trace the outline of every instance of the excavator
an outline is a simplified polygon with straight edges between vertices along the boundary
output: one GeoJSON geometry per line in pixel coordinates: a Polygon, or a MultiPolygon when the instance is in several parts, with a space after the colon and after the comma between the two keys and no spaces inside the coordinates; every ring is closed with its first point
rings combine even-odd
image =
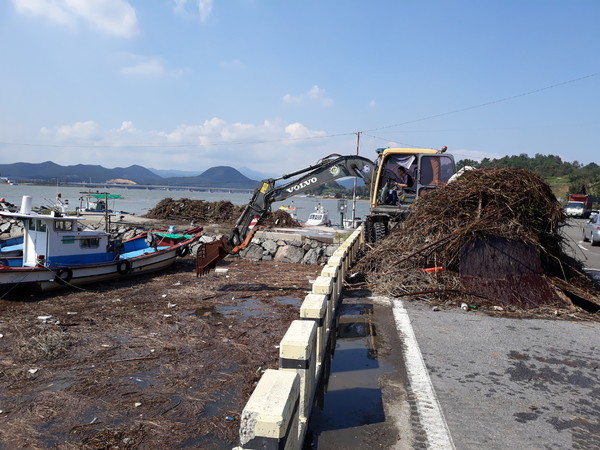
{"type": "Polygon", "coordinates": [[[304,193],[314,188],[336,179],[348,177],[358,177],[364,180],[368,186],[371,181],[371,175],[374,168],[372,160],[359,156],[344,156],[333,154],[319,160],[316,164],[281,177],[263,180],[253,194],[250,201],[238,219],[233,229],[219,240],[203,244],[198,248],[197,257],[196,272],[198,276],[207,273],[229,254],[235,254],[247,246],[258,229],[257,226],[270,210],[271,203],[282,201],[292,196],[304,193]],[[292,181],[278,186],[277,181],[298,177],[292,181]]]}
{"type": "Polygon", "coordinates": [[[207,273],[229,254],[236,254],[249,244],[263,218],[268,214],[272,203],[284,200],[292,196],[305,193],[316,187],[340,178],[357,177],[363,180],[370,193],[370,213],[366,218],[364,224],[365,241],[374,242],[384,239],[391,229],[405,219],[410,212],[409,207],[418,197],[424,195],[431,190],[446,184],[455,172],[455,164],[452,155],[445,154],[446,146],[442,150],[406,148],[393,148],[377,149],[377,157],[375,162],[361,156],[332,154],[320,160],[316,164],[278,178],[271,178],[262,181],[256,190],[231,231],[218,240],[200,245],[197,254],[196,274],[202,275],[207,273]],[[399,178],[398,167],[402,167],[412,180],[411,185],[398,189],[396,185],[399,178]],[[278,185],[277,182],[294,178],[293,181],[278,185]],[[394,190],[398,191],[391,201],[389,194],[394,190]]]}
{"type": "Polygon", "coordinates": [[[377,156],[374,165],[376,169],[373,175],[370,192],[370,212],[364,223],[365,242],[376,242],[385,238],[393,228],[403,221],[411,213],[410,206],[420,197],[425,195],[432,190],[447,184],[456,173],[454,157],[446,153],[447,147],[443,146],[440,150],[432,149],[406,148],[380,148],[376,150],[377,156]],[[396,188],[395,184],[399,177],[397,168],[402,168],[412,181],[412,186],[404,186],[400,189],[396,188]],[[397,195],[390,199],[390,191],[397,190],[397,195]]]}

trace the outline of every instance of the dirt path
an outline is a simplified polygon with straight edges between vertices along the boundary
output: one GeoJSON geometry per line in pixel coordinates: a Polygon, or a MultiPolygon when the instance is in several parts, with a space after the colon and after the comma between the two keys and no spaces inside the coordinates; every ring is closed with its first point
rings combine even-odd
{"type": "Polygon", "coordinates": [[[290,322],[298,317],[298,307],[322,267],[270,262],[253,262],[232,258],[222,264],[229,272],[196,278],[193,259],[181,259],[167,272],[117,281],[107,285],[49,295],[0,301],[0,448],[231,448],[237,441],[240,412],[264,369],[278,367],[278,345],[290,322]]]}

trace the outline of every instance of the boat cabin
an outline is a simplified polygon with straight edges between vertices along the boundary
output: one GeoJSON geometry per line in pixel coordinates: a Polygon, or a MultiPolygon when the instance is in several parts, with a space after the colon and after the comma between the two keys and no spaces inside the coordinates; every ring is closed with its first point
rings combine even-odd
{"type": "Polygon", "coordinates": [[[44,266],[55,267],[86,264],[110,261],[114,259],[114,255],[109,252],[109,234],[103,231],[84,230],[77,225],[80,218],[65,216],[53,211],[49,215],[32,213],[25,211],[13,213],[2,212],[3,216],[15,218],[22,221],[24,230],[22,267],[44,266]]]}
{"type": "Polygon", "coordinates": [[[315,212],[311,213],[308,218],[305,225],[314,226],[322,226],[320,225],[330,226],[331,222],[328,216],[328,213],[324,211],[322,207],[317,207],[315,212]]]}

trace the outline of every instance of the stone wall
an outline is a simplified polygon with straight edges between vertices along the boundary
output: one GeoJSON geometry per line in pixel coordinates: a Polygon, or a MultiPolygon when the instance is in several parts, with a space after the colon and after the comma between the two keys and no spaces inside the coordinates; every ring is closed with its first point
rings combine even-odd
{"type": "Polygon", "coordinates": [[[260,261],[277,261],[306,264],[325,264],[328,258],[333,255],[339,244],[333,242],[329,243],[307,237],[301,240],[290,238],[288,239],[255,237],[247,248],[243,249],[240,253],[240,257],[251,260],[260,261]]]}

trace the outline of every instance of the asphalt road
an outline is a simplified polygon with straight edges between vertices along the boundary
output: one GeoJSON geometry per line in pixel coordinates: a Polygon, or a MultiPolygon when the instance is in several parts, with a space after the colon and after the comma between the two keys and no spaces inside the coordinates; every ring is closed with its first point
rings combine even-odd
{"type": "MultiPolygon", "coordinates": [[[[436,311],[424,304],[391,300],[399,334],[405,345],[405,361],[410,375],[411,358],[409,354],[412,332],[426,375],[416,382],[411,378],[407,390],[421,389],[423,378],[429,379],[433,394],[419,409],[421,428],[429,430],[427,448],[492,449],[600,449],[600,323],[565,320],[516,319],[489,316],[480,312],[466,312],[457,308],[436,311]],[[427,416],[437,407],[440,412],[431,421],[427,416]],[[409,318],[402,326],[402,316],[409,318]]],[[[581,226],[586,221],[574,219],[565,231],[571,242],[571,251],[584,261],[587,270],[594,274],[600,274],[600,248],[581,241],[581,226]]],[[[427,388],[420,395],[427,396],[427,388]]]]}

